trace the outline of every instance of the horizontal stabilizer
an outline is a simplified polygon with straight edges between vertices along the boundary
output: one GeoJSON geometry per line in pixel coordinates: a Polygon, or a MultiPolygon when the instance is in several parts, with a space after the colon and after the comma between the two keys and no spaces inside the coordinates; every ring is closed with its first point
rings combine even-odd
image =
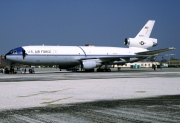
{"type": "Polygon", "coordinates": [[[172,50],[176,49],[173,47],[169,47],[171,48],[167,48],[156,50],[148,51],[136,53],[138,55],[153,55],[163,52],[171,50],[172,50]]]}

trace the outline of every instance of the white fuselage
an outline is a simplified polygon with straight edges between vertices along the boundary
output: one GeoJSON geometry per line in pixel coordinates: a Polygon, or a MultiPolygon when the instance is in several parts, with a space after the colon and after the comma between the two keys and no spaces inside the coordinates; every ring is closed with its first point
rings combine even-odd
{"type": "Polygon", "coordinates": [[[13,54],[5,56],[8,57],[6,58],[12,61],[25,64],[38,65],[46,65],[44,64],[53,65],[59,65],[63,67],[70,66],[79,65],[82,60],[92,59],[99,63],[106,61],[106,59],[113,57],[118,57],[121,62],[120,57],[122,58],[125,56],[131,56],[131,55],[135,57],[135,53],[137,50],[129,48],[108,47],[106,47],[86,46],[25,46],[21,48],[24,49],[26,53],[26,54],[23,60],[21,51],[16,51],[16,49],[13,49],[12,52],[14,52],[13,54]]]}

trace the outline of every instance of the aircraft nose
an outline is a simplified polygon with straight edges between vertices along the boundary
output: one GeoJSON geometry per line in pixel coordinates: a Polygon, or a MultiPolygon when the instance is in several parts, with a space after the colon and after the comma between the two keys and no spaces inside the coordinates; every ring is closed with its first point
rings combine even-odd
{"type": "Polygon", "coordinates": [[[6,56],[8,54],[5,54],[4,59],[7,59],[6,56]]]}
{"type": "Polygon", "coordinates": [[[9,52],[5,54],[4,59],[7,59],[7,57],[10,53],[9,52]]]}

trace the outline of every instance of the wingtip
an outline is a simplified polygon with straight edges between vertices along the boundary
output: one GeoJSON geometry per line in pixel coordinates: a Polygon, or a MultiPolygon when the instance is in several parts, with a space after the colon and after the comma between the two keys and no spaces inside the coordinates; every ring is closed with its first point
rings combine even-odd
{"type": "Polygon", "coordinates": [[[177,48],[171,47],[168,49],[175,50],[177,48]]]}

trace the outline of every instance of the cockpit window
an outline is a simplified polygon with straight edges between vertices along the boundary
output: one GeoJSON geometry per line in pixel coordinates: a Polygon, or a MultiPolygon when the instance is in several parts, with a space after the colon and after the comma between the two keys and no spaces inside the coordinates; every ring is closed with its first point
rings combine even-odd
{"type": "Polygon", "coordinates": [[[13,49],[9,51],[6,55],[15,54],[15,55],[23,53],[22,52],[22,50],[25,50],[21,47],[19,47],[14,49],[13,49]]]}
{"type": "Polygon", "coordinates": [[[16,50],[12,50],[8,53],[11,54],[17,54],[17,51],[16,50]]]}
{"type": "Polygon", "coordinates": [[[15,50],[14,49],[13,54],[17,54],[17,51],[15,50]]]}

